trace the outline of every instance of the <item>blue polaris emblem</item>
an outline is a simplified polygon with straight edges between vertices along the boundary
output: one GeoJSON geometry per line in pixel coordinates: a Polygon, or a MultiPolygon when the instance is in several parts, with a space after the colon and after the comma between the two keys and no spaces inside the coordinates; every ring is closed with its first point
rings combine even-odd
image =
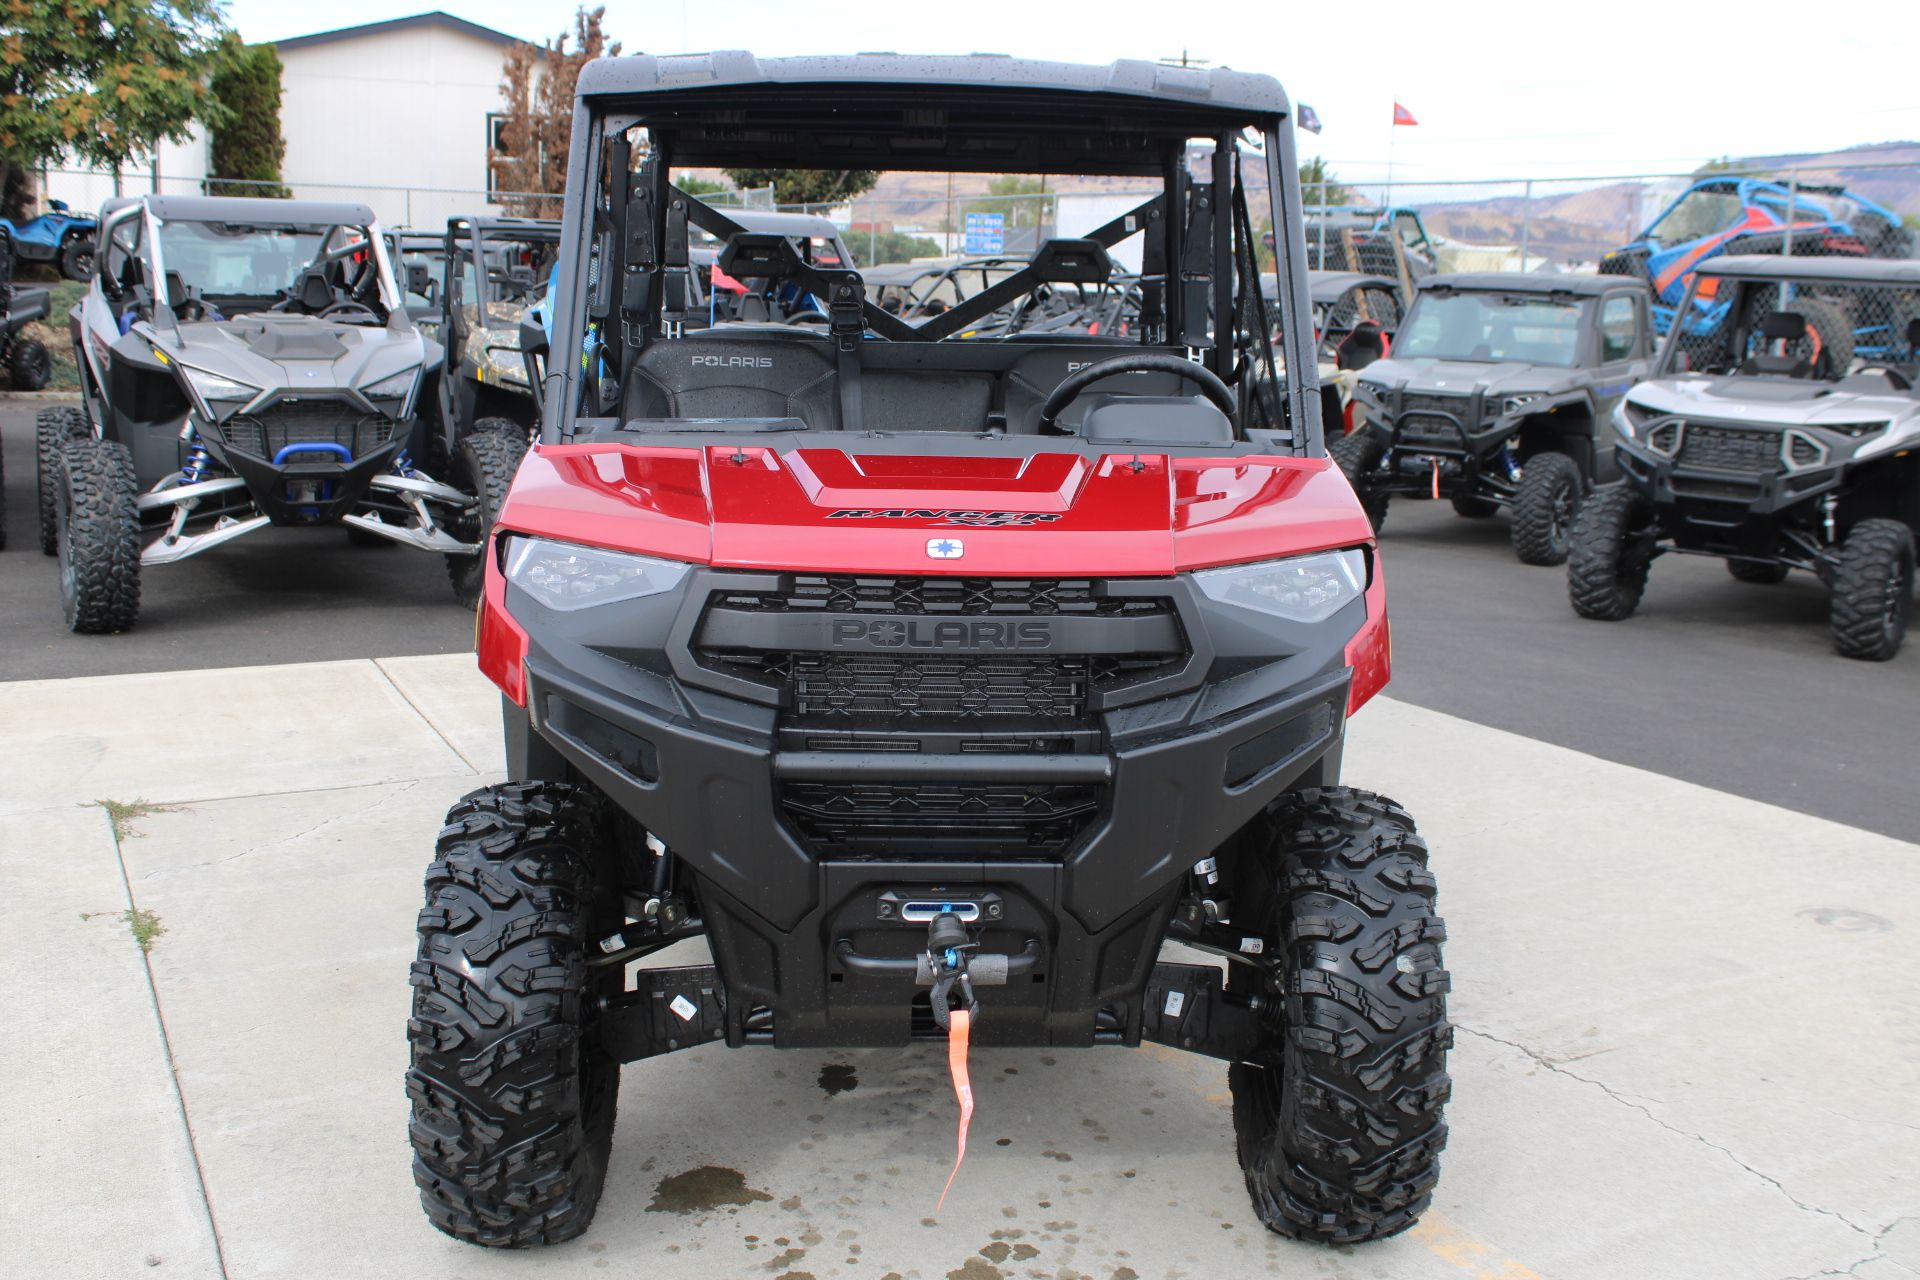
{"type": "Polygon", "coordinates": [[[934,559],[958,559],[964,555],[964,545],[960,540],[951,538],[935,538],[929,540],[926,545],[927,556],[934,559]]]}

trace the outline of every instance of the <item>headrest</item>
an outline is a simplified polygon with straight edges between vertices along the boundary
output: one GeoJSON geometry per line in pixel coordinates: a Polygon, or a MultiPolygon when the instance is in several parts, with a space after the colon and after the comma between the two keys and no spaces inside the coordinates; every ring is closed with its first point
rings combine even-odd
{"type": "Polygon", "coordinates": [[[165,272],[166,298],[168,308],[179,310],[187,300],[187,290],[181,273],[172,270],[165,272]]]}
{"type": "Polygon", "coordinates": [[[304,309],[317,312],[331,305],[334,301],[333,289],[322,269],[318,267],[309,267],[301,275],[296,291],[299,303],[304,309]]]}
{"type": "Polygon", "coordinates": [[[787,279],[797,274],[805,266],[797,249],[786,235],[775,233],[759,233],[743,232],[730,237],[718,257],[717,264],[723,272],[738,279],[745,278],[787,279]]]}
{"type": "Polygon", "coordinates": [[[1067,284],[1105,284],[1111,275],[1115,264],[1106,249],[1097,240],[1077,238],[1052,238],[1043,243],[1032,258],[1029,268],[1037,280],[1044,283],[1067,284]]]}
{"type": "Polygon", "coordinates": [[[1769,341],[1792,341],[1804,339],[1807,333],[1807,323],[1803,314],[1787,311],[1773,311],[1766,316],[1762,324],[1762,337],[1769,341]]]}

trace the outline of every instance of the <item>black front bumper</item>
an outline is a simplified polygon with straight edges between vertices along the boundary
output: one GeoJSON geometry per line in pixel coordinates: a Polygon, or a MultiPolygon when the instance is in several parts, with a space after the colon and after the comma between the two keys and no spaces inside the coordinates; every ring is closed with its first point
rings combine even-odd
{"type": "Polygon", "coordinates": [[[1016,613],[987,602],[976,615],[900,614],[870,600],[850,611],[731,607],[791,595],[792,576],[693,570],[674,594],[569,613],[552,613],[509,585],[507,609],[529,634],[525,713],[508,704],[508,769],[516,776],[584,775],[668,845],[697,879],[701,909],[728,995],[728,1040],[744,1043],[751,1019],[781,1045],[888,1045],[927,1029],[910,979],[858,971],[838,958],[843,943],[859,954],[905,960],[925,948],[925,925],[907,925],[889,905],[911,895],[994,903],[978,924],[981,950],[1015,955],[1036,946],[1034,970],[981,995],[993,1012],[978,1027],[986,1043],[1075,1044],[1140,1037],[1140,1001],[1171,912],[1191,870],[1289,788],[1336,780],[1350,673],[1341,652],[1365,619],[1361,600],[1317,625],[1288,624],[1206,600],[1187,578],[1092,583],[1105,601],[1158,602],[1145,616],[1016,613]],[[916,640],[929,646],[905,695],[897,681],[880,692],[935,709],[928,715],[874,714],[875,680],[916,640]],[[1025,670],[1043,715],[994,717],[997,677],[1025,670]],[[794,654],[818,663],[822,644],[834,661],[853,656],[853,675],[821,691],[802,687],[794,654]],[[1130,662],[1093,664],[1088,651],[1110,658],[1123,642],[1149,647],[1130,662]],[[1005,821],[1007,796],[1043,810],[1033,821],[1005,821]],[[1046,658],[1006,649],[1046,636],[1046,658]],[[1056,669],[1089,659],[1063,687],[1056,669]],[[901,822],[900,805],[933,820],[901,822]]]}
{"type": "Polygon", "coordinates": [[[1779,552],[1783,528],[1813,526],[1819,500],[1841,488],[1845,467],[1834,465],[1802,470],[1706,467],[1691,463],[1684,452],[1675,458],[1617,445],[1616,458],[1624,479],[1652,509],[1659,532],[1680,549],[1741,557],[1770,558],[1779,552]]]}
{"type": "Polygon", "coordinates": [[[1514,430],[1482,425],[1479,394],[1447,398],[1461,402],[1451,409],[1430,405],[1390,411],[1391,416],[1377,427],[1386,441],[1386,454],[1370,480],[1376,492],[1425,497],[1442,497],[1474,497],[1504,504],[1512,499],[1516,484],[1501,462],[1514,438],[1514,430]]]}
{"type": "Polygon", "coordinates": [[[375,477],[389,471],[396,456],[413,443],[417,419],[397,419],[346,399],[311,398],[299,401],[274,400],[248,413],[234,414],[200,433],[213,458],[242,478],[255,505],[278,525],[328,524],[371,503],[400,518],[408,514],[398,500],[374,500],[371,486],[375,477]]]}

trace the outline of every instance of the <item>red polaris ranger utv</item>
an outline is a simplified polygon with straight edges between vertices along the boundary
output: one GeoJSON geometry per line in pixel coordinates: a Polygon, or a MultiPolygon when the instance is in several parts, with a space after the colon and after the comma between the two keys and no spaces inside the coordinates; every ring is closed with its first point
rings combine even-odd
{"type": "Polygon", "coordinates": [[[1390,640],[1372,527],[1323,445],[1288,98],[1267,76],[1126,62],[1096,68],[985,57],[712,55],[596,60],[580,74],[549,363],[537,368],[542,430],[495,519],[477,628],[480,667],[502,689],[510,780],[459,801],[437,839],[412,975],[411,1135],[425,1212],[445,1233],[491,1247],[560,1242],[588,1228],[611,1155],[620,1064],[709,1042],[787,1048],[999,1045],[1180,1048],[1228,1061],[1239,1157],[1258,1215],[1276,1233],[1338,1244],[1398,1233],[1428,1205],[1444,1135],[1447,978],[1425,844],[1400,806],[1338,783],[1345,719],[1387,682],[1390,640]],[[1082,236],[1042,233],[1031,258],[992,288],[910,323],[872,304],[854,270],[808,260],[787,236],[754,233],[674,184],[680,169],[771,167],[1100,177],[1138,202],[1082,236]],[[1049,292],[1103,285],[1122,271],[1139,279],[1131,315],[1098,334],[1025,334],[1005,316],[1049,292]],[[811,298],[790,323],[719,322],[698,295],[688,240],[695,229],[722,241],[718,268],[758,292],[811,298]],[[711,944],[711,965],[651,969],[633,962],[695,935],[711,944]],[[1263,300],[1257,251],[1271,224],[1280,286],[1263,300]]]}

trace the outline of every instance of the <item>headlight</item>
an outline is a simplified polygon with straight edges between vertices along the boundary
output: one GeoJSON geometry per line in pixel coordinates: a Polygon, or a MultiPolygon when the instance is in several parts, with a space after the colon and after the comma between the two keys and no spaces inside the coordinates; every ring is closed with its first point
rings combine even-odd
{"type": "Polygon", "coordinates": [[[1511,414],[1528,404],[1540,399],[1540,395],[1536,393],[1507,396],[1503,399],[1501,411],[1502,416],[1511,414]]]}
{"type": "Polygon", "coordinates": [[[1216,602],[1238,606],[1292,621],[1308,623],[1321,622],[1364,593],[1366,568],[1364,552],[1354,549],[1199,571],[1193,576],[1204,594],[1216,602]]]}
{"type": "Polygon", "coordinates": [[[550,609],[569,611],[659,594],[675,588],[688,571],[688,564],[535,538],[517,537],[510,539],[504,577],[550,609]]]}
{"type": "Polygon", "coordinates": [[[180,369],[203,402],[221,401],[249,401],[260,393],[260,388],[239,381],[182,364],[175,364],[180,369]]]}
{"type": "Polygon", "coordinates": [[[499,346],[489,346],[484,349],[481,368],[482,380],[486,381],[489,374],[496,381],[525,387],[529,385],[522,353],[517,347],[499,346]]]}
{"type": "Polygon", "coordinates": [[[1388,389],[1385,385],[1362,378],[1355,383],[1354,391],[1356,395],[1363,395],[1377,399],[1385,395],[1388,389]]]}
{"type": "Polygon", "coordinates": [[[416,365],[397,373],[387,376],[361,389],[361,394],[373,399],[405,399],[410,397],[420,372],[420,366],[416,365]]]}

